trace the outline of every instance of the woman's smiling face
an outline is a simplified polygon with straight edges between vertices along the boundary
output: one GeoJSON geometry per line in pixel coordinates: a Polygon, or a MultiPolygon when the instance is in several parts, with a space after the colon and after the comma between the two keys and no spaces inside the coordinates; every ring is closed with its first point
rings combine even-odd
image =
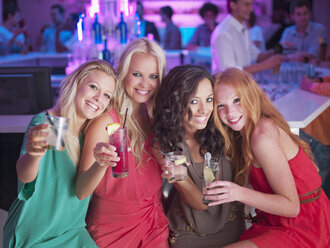
{"type": "Polygon", "coordinates": [[[125,78],[125,89],[127,94],[133,102],[138,103],[144,103],[148,101],[152,97],[159,86],[159,78],[158,65],[156,57],[147,54],[139,53],[135,53],[132,57],[127,75],[125,78]]]}
{"type": "Polygon", "coordinates": [[[205,78],[200,81],[195,92],[191,96],[188,103],[188,107],[192,113],[190,119],[187,111],[184,115],[183,122],[184,129],[185,127],[186,132],[191,132],[193,133],[197,131],[205,128],[213,110],[213,90],[212,85],[209,79],[205,78]]]}
{"type": "Polygon", "coordinates": [[[221,84],[217,88],[217,92],[215,92],[217,112],[221,121],[226,125],[232,129],[236,131],[241,131],[245,125],[246,121],[246,114],[240,103],[240,98],[237,93],[235,88],[231,85],[221,84]]]}

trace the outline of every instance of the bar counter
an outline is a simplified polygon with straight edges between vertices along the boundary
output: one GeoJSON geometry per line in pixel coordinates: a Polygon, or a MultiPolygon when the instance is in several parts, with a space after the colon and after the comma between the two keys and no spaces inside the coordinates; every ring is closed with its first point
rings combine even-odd
{"type": "Polygon", "coordinates": [[[0,66],[40,66],[61,67],[66,67],[68,63],[68,57],[69,53],[54,53],[34,52],[30,52],[24,55],[22,54],[11,54],[3,56],[0,56],[0,66]]]}

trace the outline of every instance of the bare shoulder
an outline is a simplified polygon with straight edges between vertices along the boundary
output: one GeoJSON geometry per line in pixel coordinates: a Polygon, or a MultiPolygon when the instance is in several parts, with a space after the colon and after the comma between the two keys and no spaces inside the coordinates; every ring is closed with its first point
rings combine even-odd
{"type": "Polygon", "coordinates": [[[90,141],[93,143],[95,143],[97,141],[107,141],[108,133],[107,135],[106,127],[108,124],[113,123],[113,119],[111,117],[108,113],[105,113],[93,120],[87,128],[86,140],[87,142],[90,141]]]}
{"type": "Polygon", "coordinates": [[[104,127],[104,129],[105,129],[107,125],[113,123],[113,119],[111,117],[108,113],[103,113],[103,114],[99,116],[100,117],[94,119],[91,123],[88,128],[88,132],[96,128],[104,127]]]}
{"type": "Polygon", "coordinates": [[[265,118],[262,118],[258,123],[255,129],[252,133],[251,136],[251,143],[252,147],[255,146],[264,145],[265,142],[267,142],[276,140],[276,142],[279,138],[280,134],[278,127],[270,120],[265,118]]]}

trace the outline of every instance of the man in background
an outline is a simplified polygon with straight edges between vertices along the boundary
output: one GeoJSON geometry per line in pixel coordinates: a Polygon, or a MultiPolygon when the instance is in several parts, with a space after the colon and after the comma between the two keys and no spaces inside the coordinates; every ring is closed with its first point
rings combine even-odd
{"type": "Polygon", "coordinates": [[[253,43],[249,35],[248,29],[245,23],[250,17],[250,14],[253,10],[252,5],[254,0],[227,0],[228,8],[230,14],[216,27],[211,36],[212,64],[212,72],[215,73],[220,72],[230,67],[234,67],[242,69],[251,73],[255,73],[260,71],[280,67],[282,60],[282,55],[274,55],[274,51],[270,51],[262,53],[260,51],[253,43]]]}
{"type": "Polygon", "coordinates": [[[201,17],[204,21],[204,23],[198,26],[195,31],[191,39],[188,44],[188,49],[193,49],[199,46],[205,47],[206,46],[210,46],[210,38],[213,31],[217,25],[216,19],[219,12],[218,7],[215,5],[211,3],[206,3],[200,8],[199,13],[201,17]]]}
{"type": "Polygon", "coordinates": [[[136,12],[139,16],[141,23],[141,36],[143,37],[147,37],[148,34],[152,34],[154,38],[155,41],[160,42],[158,31],[154,23],[152,22],[147,21],[143,19],[144,9],[142,4],[141,1],[137,1],[136,4],[136,12]]]}
{"type": "Polygon", "coordinates": [[[4,21],[2,26],[0,26],[0,55],[4,55],[9,53],[13,53],[22,52],[28,49],[27,44],[27,32],[24,26],[24,22],[21,18],[19,9],[14,5],[10,4],[5,6],[3,10],[3,19],[4,21]]]}
{"type": "MultiPolygon", "coordinates": [[[[290,8],[291,17],[296,24],[286,28],[283,33],[280,43],[286,48],[297,48],[297,53],[306,52],[311,56],[316,58],[320,58],[320,43],[327,41],[327,32],[326,27],[321,24],[310,21],[311,17],[311,3],[307,0],[296,0],[291,3],[290,8]]],[[[299,58],[300,61],[305,58],[299,58]]]]}
{"type": "Polygon", "coordinates": [[[164,38],[164,43],[163,48],[166,50],[174,50],[181,49],[181,33],[179,29],[172,21],[173,9],[169,6],[165,6],[160,9],[160,13],[162,21],[166,23],[166,28],[164,38]]]}
{"type": "Polygon", "coordinates": [[[41,41],[41,45],[40,50],[44,52],[64,52],[69,50],[66,44],[70,39],[73,34],[73,32],[66,27],[65,11],[64,6],[57,4],[51,6],[51,15],[50,13],[52,24],[47,27],[44,27],[40,35],[42,36],[41,41]]]}

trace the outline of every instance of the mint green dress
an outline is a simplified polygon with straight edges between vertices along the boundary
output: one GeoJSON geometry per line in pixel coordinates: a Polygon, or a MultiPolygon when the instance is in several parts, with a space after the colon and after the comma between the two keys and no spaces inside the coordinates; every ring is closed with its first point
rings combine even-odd
{"type": "MultiPolygon", "coordinates": [[[[13,203],[9,211],[3,233],[3,248],[21,247],[27,248],[31,247],[36,248],[56,247],[67,248],[97,247],[85,228],[85,217],[89,202],[89,198],[80,201],[74,193],[76,173],[76,168],[66,151],[61,151],[47,150],[41,160],[37,178],[32,182],[24,184],[18,181],[18,197],[13,203]]],[[[40,113],[31,120],[29,127],[41,124],[44,113],[40,113]]],[[[20,156],[25,155],[25,137],[20,156]]]]}

